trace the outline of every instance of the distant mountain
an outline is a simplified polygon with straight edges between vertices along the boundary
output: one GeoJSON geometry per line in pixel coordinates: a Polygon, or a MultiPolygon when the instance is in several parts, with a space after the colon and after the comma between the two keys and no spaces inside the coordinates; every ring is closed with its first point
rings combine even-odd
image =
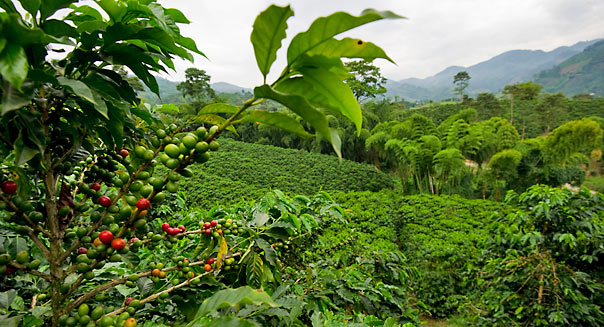
{"type": "Polygon", "coordinates": [[[461,71],[467,71],[471,78],[467,91],[471,96],[483,92],[489,92],[496,93],[502,90],[505,85],[531,80],[534,75],[544,70],[549,69],[580,53],[586,48],[600,40],[593,40],[578,43],[572,46],[563,46],[548,52],[540,50],[514,50],[505,52],[486,61],[467,67],[451,66],[433,76],[422,79],[410,78],[398,81],[390,81],[387,85],[389,96],[399,96],[409,100],[425,100],[429,99],[438,100],[455,96],[453,92],[453,76],[461,71]]]}
{"type": "MultiPolygon", "coordinates": [[[[155,75],[160,91],[161,99],[158,98],[157,95],[152,92],[145,86],[145,91],[139,93],[147,102],[152,104],[169,103],[178,103],[185,102],[180,92],[176,88],[180,81],[172,81],[155,75]]],[[[251,89],[240,87],[239,86],[224,82],[211,83],[212,88],[218,93],[240,93],[243,91],[252,91],[251,89]]]]}
{"type": "Polygon", "coordinates": [[[227,93],[239,93],[243,91],[246,92],[252,92],[252,90],[248,88],[244,88],[236,85],[225,82],[219,82],[215,83],[210,84],[214,90],[214,91],[218,92],[227,93]]]}
{"type": "Polygon", "coordinates": [[[573,95],[583,93],[592,93],[604,97],[604,41],[600,41],[586,48],[583,52],[568,59],[551,69],[539,73],[536,77],[535,82],[544,85],[544,91],[551,92],[562,92],[567,95],[573,95]]]}

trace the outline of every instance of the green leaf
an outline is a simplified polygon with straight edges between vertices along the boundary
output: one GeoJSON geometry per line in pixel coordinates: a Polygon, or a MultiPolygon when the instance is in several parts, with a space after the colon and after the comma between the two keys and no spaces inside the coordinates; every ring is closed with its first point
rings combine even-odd
{"type": "Polygon", "coordinates": [[[113,64],[125,65],[153,92],[159,96],[159,87],[155,78],[149,71],[148,65],[157,69],[161,68],[154,60],[154,59],[141,50],[133,46],[122,44],[112,44],[105,49],[106,55],[110,56],[112,60],[110,62],[113,64]]]}
{"type": "Polygon", "coordinates": [[[39,150],[28,146],[24,143],[23,136],[21,132],[19,136],[15,141],[14,148],[16,165],[21,165],[27,162],[32,159],[35,155],[39,153],[39,150]]]}
{"type": "Polygon", "coordinates": [[[6,309],[8,309],[14,300],[17,296],[17,294],[16,290],[12,289],[5,292],[1,292],[0,295],[0,307],[6,309]]]}
{"type": "Polygon", "coordinates": [[[19,0],[23,8],[33,16],[35,17],[41,3],[41,0],[19,0]]]}
{"type": "MultiPolygon", "coordinates": [[[[192,119],[192,122],[203,123],[210,123],[216,125],[222,125],[226,123],[226,119],[220,116],[212,114],[203,114],[197,116],[192,119]]],[[[229,125],[226,129],[236,135],[238,135],[238,134],[235,128],[231,125],[229,125]]]]}
{"type": "Polygon", "coordinates": [[[324,42],[329,40],[339,34],[362,25],[375,21],[383,19],[400,18],[404,18],[389,11],[380,12],[370,9],[366,9],[360,16],[356,17],[344,12],[338,12],[326,17],[320,17],[313,22],[307,31],[297,34],[292,40],[288,48],[287,55],[288,66],[290,66],[304,54],[312,50],[324,42]]]}
{"type": "Polygon", "coordinates": [[[268,74],[273,63],[276,59],[277,51],[281,46],[282,40],[286,37],[287,21],[294,14],[289,5],[285,7],[281,7],[274,5],[270,5],[266,10],[259,14],[254,23],[251,38],[257,63],[260,70],[264,77],[265,82],[268,74]]]}
{"type": "Polygon", "coordinates": [[[112,21],[116,22],[120,22],[126,13],[128,9],[122,1],[108,0],[96,0],[95,2],[108,14],[112,21]]]}
{"type": "Polygon", "coordinates": [[[202,325],[193,324],[192,327],[200,326],[207,327],[256,327],[260,325],[252,321],[242,318],[235,317],[231,316],[222,316],[217,319],[214,319],[211,321],[202,325]]]}
{"type": "Polygon", "coordinates": [[[275,266],[276,264],[276,257],[277,255],[275,251],[270,245],[267,241],[261,238],[257,238],[259,239],[256,239],[256,245],[264,251],[265,257],[266,259],[271,265],[275,266]]]}
{"type": "Polygon", "coordinates": [[[2,316],[0,319],[0,326],[7,327],[17,327],[21,321],[23,317],[23,315],[17,315],[9,318],[2,316]]]}
{"type": "Polygon", "coordinates": [[[175,23],[178,23],[189,24],[190,22],[180,10],[172,8],[164,8],[164,13],[172,18],[175,23]]]}
{"type": "Polygon", "coordinates": [[[317,226],[318,228],[318,224],[315,218],[308,214],[303,214],[299,217],[307,231],[310,232],[312,232],[317,226]]]}
{"type": "Polygon", "coordinates": [[[77,0],[44,0],[41,1],[39,10],[41,15],[40,20],[44,20],[49,17],[53,15],[57,10],[63,8],[67,8],[71,4],[77,2],[77,0]]]}
{"type": "Polygon", "coordinates": [[[236,123],[259,123],[278,128],[291,133],[304,137],[311,137],[312,135],[307,132],[297,119],[295,119],[286,114],[277,112],[270,112],[262,110],[253,110],[247,112],[242,118],[236,121],[236,123]]]}
{"type": "Polygon", "coordinates": [[[213,103],[203,107],[198,113],[199,114],[214,114],[219,113],[234,114],[240,109],[237,106],[225,103],[213,103]]]}
{"type": "Polygon", "coordinates": [[[264,273],[263,274],[264,265],[262,259],[258,253],[253,252],[247,264],[246,271],[246,280],[249,285],[260,288],[262,285],[262,281],[264,273]]]}
{"type": "Polygon", "coordinates": [[[12,2],[8,0],[0,0],[0,8],[4,9],[7,12],[12,13],[16,13],[18,12],[16,8],[12,2]]]}
{"type": "MultiPolygon", "coordinates": [[[[97,103],[91,90],[84,82],[78,80],[70,79],[62,76],[57,78],[58,82],[63,86],[71,89],[72,93],[77,96],[93,104],[97,104],[97,103]]],[[[102,112],[101,113],[106,119],[108,114],[102,112]]]]}
{"type": "Polygon", "coordinates": [[[20,46],[14,43],[8,42],[0,54],[0,74],[13,85],[16,89],[21,90],[21,85],[27,76],[29,65],[24,49],[20,46]]]}
{"type": "Polygon", "coordinates": [[[254,95],[258,98],[262,98],[271,99],[276,101],[287,107],[301,117],[313,127],[321,135],[328,141],[331,141],[331,134],[326,116],[320,111],[309,103],[306,98],[298,95],[283,93],[275,90],[268,85],[262,85],[254,89],[254,95]]]}
{"type": "Polygon", "coordinates": [[[245,286],[234,289],[227,289],[216,292],[215,294],[203,301],[196,314],[194,319],[197,319],[220,309],[225,308],[246,305],[266,305],[270,307],[279,307],[266,292],[254,289],[248,286],[245,286]]]}
{"type": "Polygon", "coordinates": [[[325,69],[305,67],[299,70],[303,75],[303,79],[307,81],[313,88],[314,92],[307,89],[303,91],[305,96],[307,92],[310,98],[316,92],[323,96],[327,101],[321,104],[327,109],[340,114],[350,119],[355,125],[357,129],[357,136],[359,135],[362,127],[362,112],[360,106],[348,85],[335,74],[325,69]]]}
{"type": "Polygon", "coordinates": [[[383,49],[370,42],[365,42],[359,39],[347,38],[341,39],[343,40],[331,39],[326,41],[307,53],[309,56],[320,55],[328,57],[333,57],[360,58],[368,61],[372,61],[377,58],[382,58],[394,63],[392,59],[387,56],[383,49]]]}
{"type": "Polygon", "coordinates": [[[75,28],[68,24],[62,21],[54,19],[50,19],[45,21],[41,26],[45,33],[57,37],[62,37],[67,36],[76,38],[78,35],[75,28]]]}
{"type": "MultiPolygon", "coordinates": [[[[23,88],[24,93],[17,90],[12,84],[5,80],[3,89],[2,100],[2,104],[0,110],[1,116],[9,112],[20,108],[28,104],[33,96],[33,90],[30,88],[23,88]]],[[[26,81],[25,84],[29,84],[26,81]]]]}
{"type": "Polygon", "coordinates": [[[179,107],[173,104],[162,104],[164,105],[159,105],[154,108],[153,111],[164,112],[174,112],[178,113],[180,111],[179,107]]]}
{"type": "MultiPolygon", "coordinates": [[[[107,127],[110,132],[115,142],[115,145],[119,148],[121,148],[123,143],[123,134],[125,118],[126,114],[121,108],[117,106],[113,106],[111,103],[107,102],[108,112],[108,116],[107,127]]],[[[102,99],[101,102],[105,102],[102,99]]]]}

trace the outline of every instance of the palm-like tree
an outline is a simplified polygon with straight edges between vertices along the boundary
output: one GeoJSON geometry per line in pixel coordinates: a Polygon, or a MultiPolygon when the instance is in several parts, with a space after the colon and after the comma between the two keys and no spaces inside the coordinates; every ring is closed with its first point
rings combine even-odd
{"type": "Polygon", "coordinates": [[[434,157],[434,169],[436,176],[438,182],[436,192],[438,194],[440,185],[448,185],[449,195],[455,183],[455,179],[464,175],[467,170],[465,163],[465,159],[461,151],[455,148],[447,148],[437,153],[434,157]]]}

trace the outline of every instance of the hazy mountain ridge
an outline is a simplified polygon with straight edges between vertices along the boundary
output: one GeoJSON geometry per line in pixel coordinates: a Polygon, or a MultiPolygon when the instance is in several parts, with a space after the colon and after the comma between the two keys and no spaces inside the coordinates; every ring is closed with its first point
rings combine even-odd
{"type": "Polygon", "coordinates": [[[600,96],[604,96],[604,39],[586,48],[583,52],[568,59],[553,68],[543,71],[536,76],[535,82],[543,85],[546,92],[562,92],[567,95],[573,95],[583,93],[592,93],[600,96]]]}
{"type": "Polygon", "coordinates": [[[424,100],[428,99],[439,100],[456,96],[453,92],[453,76],[461,71],[467,71],[471,77],[470,84],[467,91],[471,96],[483,92],[489,92],[496,93],[502,90],[505,85],[532,80],[534,76],[544,70],[549,69],[580,53],[585,49],[600,40],[578,42],[571,46],[562,46],[548,52],[541,50],[513,50],[505,52],[490,59],[468,67],[451,66],[432,76],[423,79],[413,78],[404,79],[399,81],[389,81],[387,85],[389,96],[399,96],[409,100],[424,100]],[[417,88],[409,88],[413,85],[417,88]]]}
{"type": "MultiPolygon", "coordinates": [[[[168,103],[180,103],[185,101],[181,94],[177,89],[177,86],[181,81],[172,81],[159,76],[155,76],[160,90],[161,100],[157,95],[152,92],[145,86],[145,91],[138,93],[151,104],[168,103]]],[[[210,84],[216,93],[232,93],[251,92],[251,89],[245,88],[225,82],[218,82],[210,84]]]]}

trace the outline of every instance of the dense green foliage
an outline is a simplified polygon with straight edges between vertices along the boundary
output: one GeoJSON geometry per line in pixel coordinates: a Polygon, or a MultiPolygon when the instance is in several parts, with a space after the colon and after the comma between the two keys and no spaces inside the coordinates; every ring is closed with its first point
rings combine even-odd
{"type": "Polygon", "coordinates": [[[540,185],[536,185],[520,195],[511,191],[505,201],[521,209],[506,215],[501,214],[489,230],[492,236],[485,254],[484,263],[479,281],[480,291],[477,295],[480,299],[477,306],[478,324],[484,326],[600,326],[604,323],[603,300],[601,295],[604,290],[602,266],[598,263],[603,259],[602,247],[604,243],[604,195],[591,193],[585,188],[576,193],[540,185]]]}
{"type": "Polygon", "coordinates": [[[191,203],[200,204],[207,208],[219,203],[223,204],[234,203],[242,199],[254,199],[270,189],[278,189],[289,194],[298,194],[311,195],[321,190],[330,191],[358,191],[365,190],[374,191],[393,187],[393,179],[388,175],[375,170],[372,166],[330,156],[297,150],[245,143],[232,140],[226,139],[220,141],[222,150],[214,153],[208,162],[200,166],[192,168],[195,177],[181,184],[182,189],[186,192],[186,197],[191,203]]]}
{"type": "Polygon", "coordinates": [[[343,207],[352,211],[352,219],[365,230],[374,230],[377,237],[386,238],[396,242],[408,260],[409,265],[418,269],[420,277],[409,280],[416,302],[422,303],[425,311],[437,317],[446,317],[456,312],[459,306],[463,304],[475,289],[475,281],[479,267],[478,262],[485,243],[490,237],[487,228],[496,212],[507,213],[512,208],[495,202],[479,200],[468,200],[455,196],[439,196],[420,195],[401,197],[393,191],[384,190],[379,192],[334,193],[334,197],[343,207]]]}

